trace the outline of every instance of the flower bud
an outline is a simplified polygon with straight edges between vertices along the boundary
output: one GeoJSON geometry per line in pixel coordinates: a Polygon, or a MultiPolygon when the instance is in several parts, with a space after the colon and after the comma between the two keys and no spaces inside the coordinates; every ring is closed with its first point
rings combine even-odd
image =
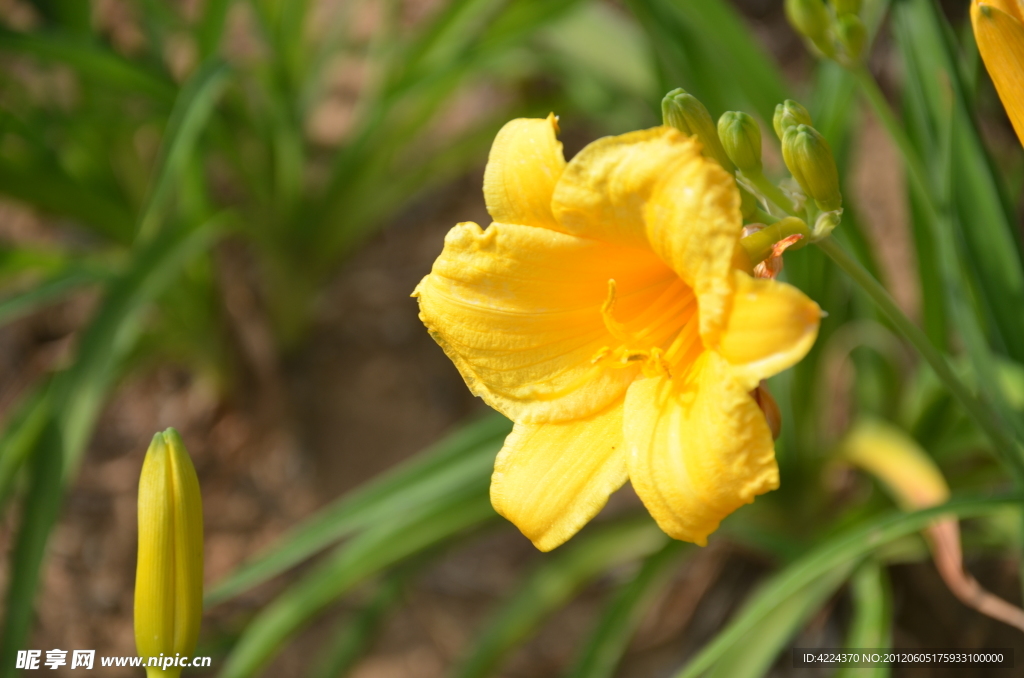
{"type": "Polygon", "coordinates": [[[703,155],[715,160],[729,172],[734,172],[734,166],[727,156],[717,133],[714,122],[705,106],[696,97],[678,88],[668,93],[663,99],[662,104],[663,122],[685,134],[697,137],[703,146],[703,155]]]}
{"type": "MultiPolygon", "coordinates": [[[[197,643],[202,613],[203,541],[202,505],[198,481],[193,465],[178,433],[173,428],[155,435],[145,457],[140,478],[138,500],[138,553],[134,608],[134,625],[137,651],[146,664],[147,657],[191,656],[197,643]]],[[[147,677],[167,676],[176,677],[182,672],[180,667],[147,667],[147,677]]]]}
{"type": "Polygon", "coordinates": [[[838,17],[836,24],[836,34],[839,42],[842,46],[850,62],[858,62],[864,51],[867,41],[867,30],[860,18],[855,14],[843,14],[838,17]]]}
{"type": "Polygon", "coordinates": [[[785,10],[787,18],[794,29],[817,44],[825,41],[830,22],[830,16],[823,0],[785,0],[785,10]]]}
{"type": "Polygon", "coordinates": [[[831,4],[837,16],[840,16],[846,14],[859,14],[861,7],[861,0],[831,0],[831,4]]]}
{"type": "Polygon", "coordinates": [[[747,113],[731,111],[726,113],[718,120],[718,135],[728,157],[740,170],[749,173],[760,173],[762,169],[761,154],[761,146],[762,142],[760,129],[756,121],[747,113]]]}
{"type": "Polygon", "coordinates": [[[788,98],[783,104],[777,104],[773,118],[773,126],[777,135],[781,141],[784,137],[786,131],[791,127],[799,124],[812,125],[813,123],[810,115],[806,108],[796,101],[788,98]]]}
{"type": "Polygon", "coordinates": [[[813,198],[820,209],[827,212],[838,210],[842,204],[842,197],[839,184],[838,172],[833,155],[824,137],[814,128],[804,123],[788,129],[784,137],[782,147],[785,164],[808,197],[813,198]]]}

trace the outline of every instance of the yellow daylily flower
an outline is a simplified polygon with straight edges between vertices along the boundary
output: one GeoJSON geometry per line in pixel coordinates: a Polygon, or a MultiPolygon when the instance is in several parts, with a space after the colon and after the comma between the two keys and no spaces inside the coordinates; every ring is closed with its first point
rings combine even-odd
{"type": "Polygon", "coordinates": [[[448,233],[442,253],[416,290],[423,323],[459,369],[471,390],[516,423],[495,463],[491,486],[492,505],[545,552],[568,540],[605,505],[609,495],[629,480],[654,518],[670,536],[704,545],[725,515],[779,484],[772,432],[751,393],[766,378],[801,360],[816,339],[821,313],[817,305],[794,287],[769,279],[756,279],[733,263],[742,261],[740,195],[732,175],[701,155],[699,142],[665,126],[596,140],[566,164],[554,116],[509,121],[494,141],[484,179],[484,198],[493,221],[485,230],[474,223],[460,223],[448,233]]]}
{"type": "Polygon", "coordinates": [[[1019,0],[972,0],[971,19],[980,53],[1013,126],[1020,140],[1024,145],[1024,4],[1019,0]]]}
{"type": "Polygon", "coordinates": [[[148,678],[180,676],[182,669],[171,664],[178,658],[189,658],[197,643],[202,613],[203,578],[203,533],[201,496],[197,476],[189,456],[177,431],[169,429],[155,435],[147,452],[140,477],[138,500],[138,553],[134,609],[134,626],[137,650],[145,665],[153,658],[158,658],[162,665],[146,667],[148,678]]]}

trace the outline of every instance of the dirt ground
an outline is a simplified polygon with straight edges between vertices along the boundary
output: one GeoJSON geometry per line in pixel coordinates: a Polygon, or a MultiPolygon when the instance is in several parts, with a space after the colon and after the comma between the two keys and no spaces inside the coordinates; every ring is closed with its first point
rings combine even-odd
{"type": "MultiPolygon", "coordinates": [[[[106,408],[52,538],[31,648],[94,648],[105,655],[133,655],[132,604],[135,558],[135,507],[138,472],[152,433],[172,425],[180,430],[193,457],[203,486],[206,539],[206,582],[215,582],[314,510],[432,442],[461,421],[485,408],[469,394],[454,368],[421,327],[410,292],[439,253],[444,234],[456,221],[488,222],[480,191],[482,168],[415,202],[345,264],[320,300],[310,343],[294,356],[250,367],[241,390],[224,400],[210,384],[172,365],[152,369],[120,386],[106,408]]],[[[377,641],[352,674],[357,678],[433,678],[443,676],[471,641],[487,615],[538,558],[531,545],[512,528],[505,526],[485,533],[431,565],[411,585],[377,641]]],[[[722,539],[690,558],[642,628],[618,675],[632,678],[665,677],[718,629],[771,565],[722,539]]],[[[963,607],[951,596],[929,563],[894,567],[897,645],[928,647],[1021,645],[1018,634],[963,607]]],[[[912,313],[918,300],[905,235],[900,173],[883,135],[869,122],[855,188],[873,224],[885,274],[900,302],[912,313]]],[[[6,410],[32,379],[61,362],[95,299],[83,296],[0,329],[0,408],[6,410]]],[[[616,576],[596,583],[557,615],[502,668],[505,678],[547,678],[565,669],[616,576]]],[[[352,603],[348,601],[303,633],[263,675],[285,678],[308,676],[309,662],[331,639],[352,603]]],[[[782,28],[778,2],[750,0],[743,3],[758,32],[791,73],[803,69],[795,36],[782,28]]],[[[204,641],[214,648],[287,581],[287,576],[208,612],[204,641]]],[[[967,563],[983,584],[1011,600],[1020,599],[1014,562],[983,561],[967,563]]],[[[839,646],[847,602],[841,596],[801,637],[799,644],[839,646]]],[[[14,206],[0,208],[0,234],[18,239],[47,237],[47,226],[14,206]]],[[[224,302],[244,333],[252,300],[244,285],[226,289],[224,302]]],[[[247,258],[229,242],[217,256],[244,272],[247,258]]],[[[14,515],[6,515],[0,528],[0,547],[9,552],[14,515]]],[[[782,661],[772,675],[825,675],[792,670],[782,661]]],[[[934,670],[902,676],[967,675],[934,670]]],[[[135,675],[130,669],[110,669],[106,676],[135,675]]]]}

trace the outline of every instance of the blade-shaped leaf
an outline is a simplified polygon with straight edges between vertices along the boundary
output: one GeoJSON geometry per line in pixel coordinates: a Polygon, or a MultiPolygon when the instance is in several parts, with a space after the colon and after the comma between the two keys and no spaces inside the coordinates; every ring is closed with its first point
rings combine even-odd
{"type": "Polygon", "coordinates": [[[484,678],[491,675],[503,657],[530,634],[548,615],[563,605],[585,585],[615,565],[643,558],[663,546],[668,539],[648,517],[644,516],[598,527],[578,536],[560,550],[547,557],[542,565],[533,572],[498,612],[471,648],[468,655],[453,675],[457,678],[484,678]]]}
{"type": "Polygon", "coordinates": [[[461,429],[408,461],[324,508],[293,529],[268,551],[247,563],[213,587],[205,596],[206,606],[215,605],[282,572],[346,536],[401,515],[471,484],[486,486],[495,455],[512,424],[500,415],[492,415],[461,429]]]}

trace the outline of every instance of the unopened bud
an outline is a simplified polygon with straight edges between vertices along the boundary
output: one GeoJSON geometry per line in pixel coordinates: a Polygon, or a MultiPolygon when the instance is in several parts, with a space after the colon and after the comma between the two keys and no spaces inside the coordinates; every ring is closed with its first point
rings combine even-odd
{"type": "MultiPolygon", "coordinates": [[[[141,657],[192,655],[197,642],[202,614],[203,576],[203,539],[202,506],[199,485],[193,465],[178,433],[172,428],[154,437],[145,457],[140,478],[138,500],[138,553],[134,608],[134,626],[137,651],[141,657]]],[[[149,678],[180,675],[181,667],[146,667],[149,678]]]]}
{"type": "Polygon", "coordinates": [[[807,109],[798,102],[788,98],[783,104],[777,104],[773,118],[773,127],[780,141],[784,138],[786,132],[790,127],[801,124],[809,125],[813,124],[812,119],[807,109]]]}
{"type": "Polygon", "coordinates": [[[846,14],[859,14],[861,7],[861,0],[831,0],[831,4],[836,14],[840,16],[846,14]]]}
{"type": "Polygon", "coordinates": [[[663,99],[662,104],[663,122],[685,134],[697,137],[703,146],[703,155],[715,160],[729,172],[734,172],[734,166],[727,156],[717,133],[714,122],[705,106],[696,97],[679,88],[668,93],[663,99]]]}
{"type": "Polygon", "coordinates": [[[795,30],[816,43],[825,40],[830,22],[830,16],[823,0],[786,0],[785,5],[786,16],[795,30]]]}
{"type": "Polygon", "coordinates": [[[836,24],[836,34],[839,42],[842,46],[850,62],[858,62],[863,54],[867,39],[867,29],[857,14],[843,14],[838,17],[836,24]]]}
{"type": "Polygon", "coordinates": [[[762,142],[760,129],[756,121],[747,113],[731,111],[726,113],[718,121],[718,135],[728,157],[740,170],[749,173],[758,173],[762,171],[761,150],[762,142]]]}
{"type": "Polygon", "coordinates": [[[832,152],[825,138],[814,128],[804,123],[786,131],[782,146],[785,164],[808,197],[814,199],[819,209],[827,212],[838,210],[842,204],[842,200],[837,169],[832,152]]]}

